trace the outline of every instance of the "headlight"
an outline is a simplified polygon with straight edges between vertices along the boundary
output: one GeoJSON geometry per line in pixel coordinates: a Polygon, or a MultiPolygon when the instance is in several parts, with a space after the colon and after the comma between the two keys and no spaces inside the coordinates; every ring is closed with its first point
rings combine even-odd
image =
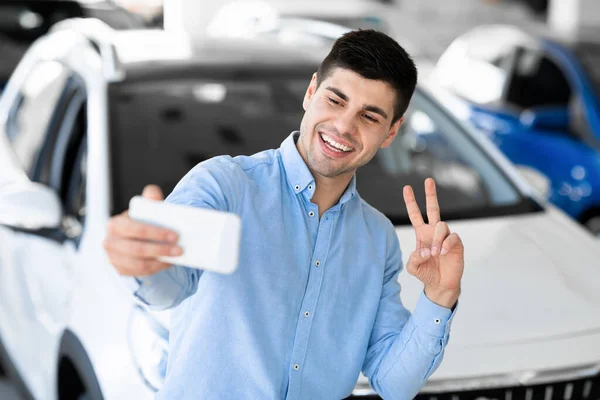
{"type": "Polygon", "coordinates": [[[168,357],[168,330],[149,314],[146,310],[139,306],[136,306],[133,311],[130,320],[128,332],[129,346],[131,350],[133,359],[139,373],[145,382],[152,390],[156,391],[163,385],[166,374],[167,361],[168,357]]]}

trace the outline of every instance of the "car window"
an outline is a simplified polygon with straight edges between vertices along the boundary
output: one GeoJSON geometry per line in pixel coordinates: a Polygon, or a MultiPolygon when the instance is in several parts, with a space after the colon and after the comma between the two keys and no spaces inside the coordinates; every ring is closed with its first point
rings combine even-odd
{"type": "Polygon", "coordinates": [[[61,116],[56,116],[60,121],[56,128],[57,133],[53,148],[49,151],[48,180],[47,185],[56,191],[59,196],[64,211],[63,226],[64,230],[68,237],[77,241],[82,233],[82,227],[85,217],[85,201],[87,154],[87,108],[86,95],[82,82],[78,79],[74,79],[75,93],[61,116]]]}
{"type": "Polygon", "coordinates": [[[550,58],[542,52],[535,50],[523,48],[519,48],[516,53],[516,59],[507,91],[507,102],[520,108],[526,108],[563,105],[567,106],[571,97],[571,90],[570,85],[565,75],[559,66],[550,58]]]}
{"type": "Polygon", "coordinates": [[[79,216],[81,210],[77,207],[73,206],[73,202],[80,203],[79,199],[73,198],[80,195],[79,191],[85,176],[86,149],[84,144],[87,131],[85,92],[81,91],[72,101],[71,105],[65,114],[51,158],[49,186],[58,193],[66,213],[79,216]]]}
{"type": "Polygon", "coordinates": [[[265,79],[254,78],[235,80],[175,80],[152,82],[114,83],[109,90],[111,149],[113,168],[113,212],[128,208],[129,199],[142,190],[144,185],[153,182],[159,184],[165,192],[170,192],[182,176],[198,163],[214,156],[225,154],[233,155],[252,154],[267,149],[277,147],[293,131],[298,129],[303,112],[302,101],[310,76],[303,73],[296,77],[265,79]]]}
{"type": "Polygon", "coordinates": [[[470,140],[466,132],[427,96],[416,93],[396,138],[390,147],[380,150],[372,161],[357,172],[357,185],[360,195],[370,204],[388,216],[396,224],[409,223],[402,193],[404,185],[412,185],[419,204],[425,205],[424,180],[428,177],[433,177],[436,181],[442,217],[448,220],[506,214],[532,208],[523,205],[523,200],[515,188],[474,142],[470,140]]]}
{"type": "Polygon", "coordinates": [[[74,217],[81,223],[83,223],[86,215],[87,160],[87,136],[84,136],[81,140],[79,147],[75,149],[74,155],[68,181],[65,181],[65,196],[64,205],[65,213],[74,217]]]}
{"type": "Polygon", "coordinates": [[[32,69],[24,82],[18,95],[18,100],[11,111],[7,125],[7,135],[19,162],[22,168],[31,178],[33,174],[33,168],[45,142],[48,127],[54,114],[62,100],[69,76],[69,71],[60,63],[53,61],[45,61],[39,63],[32,69]]]}

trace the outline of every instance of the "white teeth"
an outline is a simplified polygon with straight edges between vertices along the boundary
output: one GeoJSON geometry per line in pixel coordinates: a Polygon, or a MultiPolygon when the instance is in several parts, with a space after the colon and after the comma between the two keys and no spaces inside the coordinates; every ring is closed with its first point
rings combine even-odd
{"type": "Polygon", "coordinates": [[[329,144],[337,149],[341,150],[345,152],[350,152],[348,151],[354,150],[352,148],[338,143],[336,142],[330,137],[324,134],[321,134],[322,139],[329,144]]]}

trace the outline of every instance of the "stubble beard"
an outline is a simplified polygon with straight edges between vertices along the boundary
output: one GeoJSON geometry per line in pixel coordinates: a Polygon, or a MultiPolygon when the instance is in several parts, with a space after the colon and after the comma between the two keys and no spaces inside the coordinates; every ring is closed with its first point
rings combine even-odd
{"type": "Polygon", "coordinates": [[[327,178],[335,178],[341,175],[352,173],[354,173],[356,169],[351,165],[342,165],[338,167],[335,167],[331,165],[332,160],[323,154],[320,154],[320,158],[316,153],[321,150],[312,148],[313,146],[307,150],[308,165],[309,169],[327,178]]]}
{"type": "MultiPolygon", "coordinates": [[[[335,178],[344,175],[352,175],[360,168],[368,163],[376,155],[377,150],[363,159],[356,160],[355,162],[348,164],[343,164],[335,168],[332,164],[334,161],[321,152],[320,148],[314,148],[319,145],[313,142],[309,142],[309,146],[307,149],[307,162],[309,169],[327,178],[335,178]]],[[[321,140],[317,136],[316,140],[321,140]]],[[[318,131],[314,134],[318,135],[318,131]]]]}
{"type": "Polygon", "coordinates": [[[317,125],[307,132],[303,120],[300,127],[300,134],[299,141],[304,148],[306,153],[306,163],[311,172],[316,173],[327,178],[335,178],[346,174],[355,174],[356,170],[369,162],[376,152],[364,160],[360,160],[357,164],[354,163],[342,165],[335,167],[331,164],[335,162],[320,151],[317,141],[321,140],[318,132],[317,125]]]}

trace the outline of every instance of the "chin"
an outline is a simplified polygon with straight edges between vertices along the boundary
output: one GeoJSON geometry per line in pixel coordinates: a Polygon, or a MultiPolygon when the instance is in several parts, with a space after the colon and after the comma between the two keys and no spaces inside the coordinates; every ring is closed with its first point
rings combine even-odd
{"type": "Polygon", "coordinates": [[[332,166],[330,160],[323,155],[319,154],[322,159],[316,161],[314,158],[309,156],[308,166],[310,170],[319,175],[328,178],[335,178],[339,176],[346,174],[355,172],[349,165],[338,166],[336,167],[332,166]]]}

